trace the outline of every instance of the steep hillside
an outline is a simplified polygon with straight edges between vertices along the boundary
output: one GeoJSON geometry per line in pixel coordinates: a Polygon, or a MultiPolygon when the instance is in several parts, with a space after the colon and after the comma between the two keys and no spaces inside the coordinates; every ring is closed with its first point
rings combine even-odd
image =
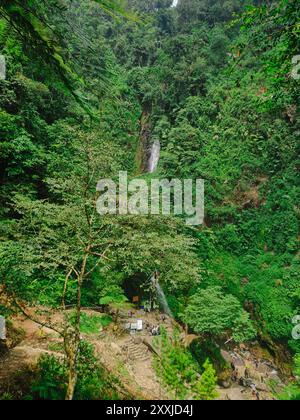
{"type": "MultiPolygon", "coordinates": [[[[0,310],[13,337],[0,343],[4,354],[0,367],[0,379],[8,384],[1,390],[0,398],[63,399],[169,399],[299,399],[299,310],[300,304],[299,269],[299,154],[299,6],[297,0],[262,1],[214,0],[90,0],[12,1],[0,0],[0,310]],[[205,223],[190,226],[185,222],[193,204],[182,203],[174,186],[201,179],[205,181],[205,223]],[[148,194],[153,184],[172,181],[174,189],[163,196],[168,200],[165,214],[155,194],[148,194]],[[150,325],[132,339],[127,325],[133,316],[150,325]]],[[[198,190],[191,186],[191,201],[196,202],[198,190]]]]}

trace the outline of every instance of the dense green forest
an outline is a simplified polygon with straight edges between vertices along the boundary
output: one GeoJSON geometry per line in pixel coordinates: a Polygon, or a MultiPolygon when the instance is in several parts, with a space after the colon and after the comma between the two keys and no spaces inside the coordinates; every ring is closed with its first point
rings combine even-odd
{"type": "MultiPolygon", "coordinates": [[[[150,280],[155,272],[172,315],[173,332],[169,336],[162,326],[160,336],[154,338],[153,369],[163,390],[171,399],[218,399],[218,387],[232,375],[230,363],[223,354],[239,348],[259,348],[261,358],[271,357],[278,370],[281,384],[267,383],[276,399],[300,399],[300,313],[299,208],[300,196],[299,85],[300,81],[299,2],[295,0],[180,0],[175,8],[171,0],[47,0],[0,0],[0,56],[5,58],[6,73],[0,82],[0,313],[7,321],[8,343],[2,342],[4,363],[0,365],[0,399],[138,399],[138,392],[125,384],[120,373],[124,367],[109,370],[105,358],[105,340],[119,332],[121,314],[136,310],[130,290],[142,289],[145,297],[154,294],[150,280]],[[182,217],[170,216],[98,215],[96,207],[98,195],[96,188],[99,179],[118,179],[120,171],[127,171],[129,177],[150,183],[152,179],[205,179],[205,216],[203,226],[188,227],[182,217]],[[1,375],[6,359],[23,335],[22,323],[34,322],[48,350],[41,355],[34,368],[22,367],[11,374],[8,387],[1,375]],[[145,168],[145,152],[156,141],[161,146],[157,171],[149,174],[145,168]],[[89,338],[98,322],[106,337],[89,338]],[[86,308],[102,308],[99,317],[85,313],[86,308]],[[189,345],[182,345],[182,335],[194,338],[189,345]],[[60,341],[49,344],[51,334],[56,334],[60,341]]],[[[159,300],[154,296],[154,312],[159,313],[159,300]]]]}

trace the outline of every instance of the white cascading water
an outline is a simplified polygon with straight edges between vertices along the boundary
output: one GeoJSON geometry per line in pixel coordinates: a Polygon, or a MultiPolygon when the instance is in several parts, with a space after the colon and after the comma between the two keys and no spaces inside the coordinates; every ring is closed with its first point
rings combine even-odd
{"type": "Polygon", "coordinates": [[[171,5],[172,8],[177,7],[179,0],[173,0],[172,7],[171,5]]]}
{"type": "Polygon", "coordinates": [[[169,306],[165,295],[163,290],[160,285],[157,279],[156,279],[154,275],[151,279],[152,282],[156,290],[159,303],[161,307],[161,308],[165,314],[171,317],[173,317],[173,315],[169,306]]]}
{"type": "Polygon", "coordinates": [[[151,147],[149,161],[148,159],[147,172],[150,173],[154,173],[156,170],[159,162],[160,156],[160,152],[161,146],[159,140],[155,140],[152,144],[151,147]]]}
{"type": "MultiPolygon", "coordinates": [[[[161,147],[160,142],[159,140],[155,140],[151,145],[150,154],[147,166],[147,172],[150,173],[154,173],[157,169],[160,157],[160,153],[161,147]]],[[[173,317],[173,315],[170,309],[165,295],[163,290],[158,281],[155,275],[153,275],[151,279],[151,281],[155,288],[157,293],[158,300],[162,310],[163,310],[165,314],[171,317],[173,317]]]]}

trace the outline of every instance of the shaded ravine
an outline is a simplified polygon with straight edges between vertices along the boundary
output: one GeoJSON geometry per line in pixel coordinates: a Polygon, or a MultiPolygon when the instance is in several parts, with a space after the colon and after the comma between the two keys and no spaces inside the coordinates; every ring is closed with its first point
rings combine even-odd
{"type": "Polygon", "coordinates": [[[151,112],[149,107],[144,106],[143,111],[140,118],[140,126],[139,143],[136,160],[137,162],[137,170],[139,175],[148,173],[150,174],[154,173],[157,169],[159,163],[161,147],[160,141],[157,139],[153,140],[152,137],[151,112]]]}
{"type": "MultiPolygon", "coordinates": [[[[145,173],[152,174],[156,172],[159,163],[160,157],[161,145],[159,139],[152,140],[151,137],[152,128],[151,125],[151,118],[149,109],[144,108],[143,112],[141,116],[140,125],[141,125],[140,132],[140,137],[138,157],[139,163],[140,172],[145,173]]],[[[155,273],[151,276],[151,281],[156,291],[157,298],[160,305],[161,310],[167,315],[173,318],[173,315],[169,307],[166,297],[162,288],[155,273]]]]}

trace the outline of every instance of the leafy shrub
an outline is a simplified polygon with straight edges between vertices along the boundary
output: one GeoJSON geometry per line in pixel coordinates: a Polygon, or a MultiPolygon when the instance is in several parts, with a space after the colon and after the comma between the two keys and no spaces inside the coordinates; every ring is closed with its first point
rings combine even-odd
{"type": "Polygon", "coordinates": [[[237,342],[247,341],[255,337],[255,331],[247,313],[243,309],[238,299],[231,295],[224,294],[221,287],[210,287],[204,290],[199,290],[191,299],[182,317],[183,321],[193,329],[197,333],[207,335],[211,337],[219,337],[227,333],[231,334],[233,339],[237,342]]]}
{"type": "Polygon", "coordinates": [[[106,315],[89,315],[85,313],[81,313],[81,320],[80,329],[82,333],[91,334],[95,334],[99,332],[101,327],[106,327],[112,322],[112,318],[110,316],[106,315]]]}
{"type": "MultiPolygon", "coordinates": [[[[78,375],[78,379],[75,391],[74,399],[79,400],[117,399],[119,397],[115,387],[116,383],[116,379],[108,375],[108,373],[95,357],[93,346],[82,340],[80,347],[77,370],[78,375]]],[[[58,358],[51,355],[45,355],[40,358],[37,368],[37,375],[31,387],[33,397],[37,399],[48,400],[62,400],[65,398],[67,383],[67,368],[66,361],[62,358],[58,358]]]]}
{"type": "Polygon", "coordinates": [[[184,348],[180,342],[179,332],[175,330],[172,341],[168,336],[165,330],[162,327],[161,336],[157,338],[155,344],[158,354],[155,360],[155,368],[158,375],[167,388],[175,395],[175,398],[184,399],[190,397],[197,399],[214,399],[217,395],[215,391],[216,383],[216,378],[214,370],[208,359],[204,362],[202,376],[200,376],[201,368],[188,350],[184,348]]]}
{"type": "Polygon", "coordinates": [[[295,355],[295,368],[294,372],[296,379],[296,380],[287,386],[284,391],[279,397],[282,400],[300,400],[300,354],[295,355]]]}

